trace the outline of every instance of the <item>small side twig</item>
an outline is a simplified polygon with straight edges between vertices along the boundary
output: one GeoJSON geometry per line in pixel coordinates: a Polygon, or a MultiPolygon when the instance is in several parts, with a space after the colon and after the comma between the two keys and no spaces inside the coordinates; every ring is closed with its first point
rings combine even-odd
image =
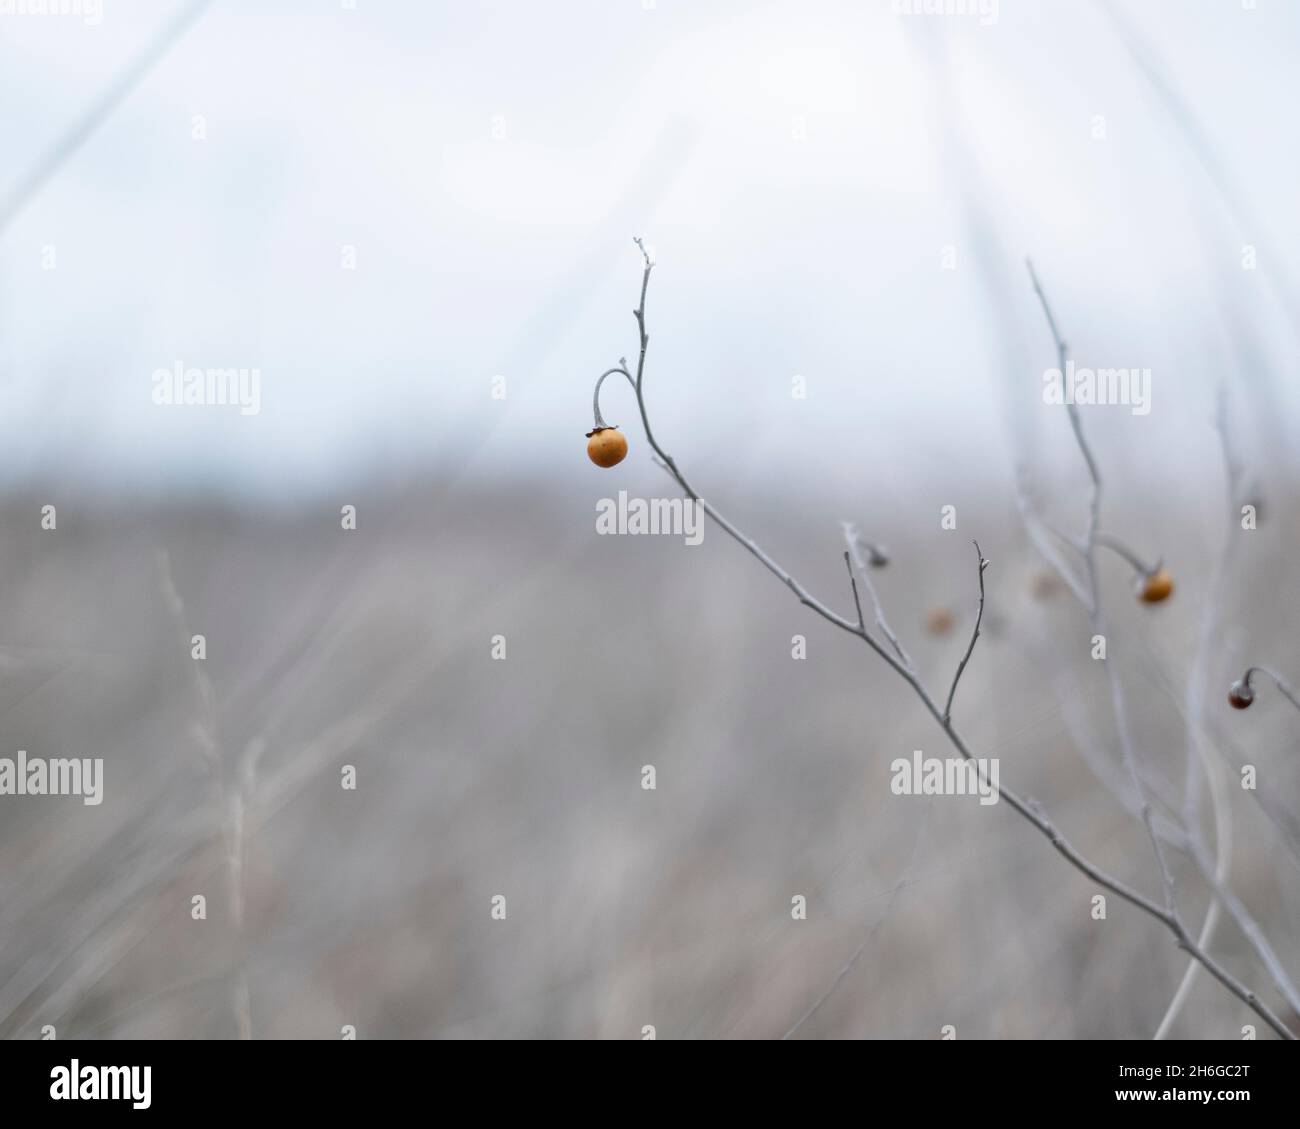
{"type": "MultiPolygon", "coordinates": [[[[876,626],[889,642],[900,660],[909,670],[913,670],[914,666],[910,657],[887,620],[880,600],[860,551],[862,541],[855,527],[849,522],[841,522],[845,539],[852,562],[850,570],[851,574],[856,569],[872,601],[876,626]]],[[[867,545],[874,559],[883,558],[883,553],[877,545],[867,545]]]]}
{"type": "Polygon", "coordinates": [[[952,704],[959,682],[973,652],[980,634],[985,601],[985,592],[984,573],[990,562],[983,557],[978,541],[974,541],[978,564],[978,579],[979,595],[977,615],[972,635],[967,648],[956,670],[948,695],[943,714],[943,724],[950,724],[952,704]]]}
{"type": "Polygon", "coordinates": [[[1128,563],[1139,573],[1145,576],[1154,573],[1160,566],[1158,561],[1155,565],[1149,565],[1120,539],[1112,535],[1098,531],[1093,538],[1096,545],[1110,550],[1114,552],[1128,563]]]}
{"type": "MultiPolygon", "coordinates": [[[[1174,920],[1178,920],[1175,884],[1160,837],[1156,833],[1148,791],[1140,773],[1128,723],[1123,690],[1115,667],[1108,661],[1106,667],[1112,702],[1124,763],[1132,782],[1138,800],[1141,818],[1153,851],[1164,891],[1165,909],[1174,920]]],[[[1102,607],[1096,548],[1098,543],[1103,482],[1097,461],[1085,437],[1077,405],[1072,399],[1066,398],[1068,416],[1077,445],[1087,468],[1092,486],[1086,534],[1083,539],[1083,552],[1087,582],[1087,609],[1094,634],[1105,636],[1107,632],[1102,607]]],[[[1044,290],[1031,262],[1027,258],[1026,265],[1056,348],[1059,369],[1064,379],[1069,353],[1044,290]]]]}
{"type": "MultiPolygon", "coordinates": [[[[666,472],[673,477],[688,498],[696,501],[721,529],[740,544],[789,589],[801,603],[838,628],[862,640],[906,682],[964,760],[976,761],[972,751],[917,676],[916,672],[866,631],[854,581],[856,621],[840,615],[814,596],[749,537],[721,515],[714,506],[696,492],[654,436],[649,425],[643,383],[645,357],[649,339],[645,324],[645,298],[653,261],[638,238],[644,262],[640,303],[634,311],[640,336],[640,352],[634,384],[646,440],[666,472]]],[[[1199,961],[1220,983],[1264,1020],[1273,1031],[1285,1040],[1297,1037],[1263,1000],[1226,970],[1192,938],[1172,908],[1163,907],[1094,864],[1069,843],[1038,804],[999,784],[996,789],[1000,798],[1020,816],[1033,825],[1075,869],[1170,929],[1179,945],[1199,961]]]]}
{"type": "Polygon", "coordinates": [[[844,554],[844,558],[850,581],[855,606],[858,618],[858,628],[860,632],[865,633],[865,622],[857,584],[851,559],[850,552],[846,550],[844,554]]]}

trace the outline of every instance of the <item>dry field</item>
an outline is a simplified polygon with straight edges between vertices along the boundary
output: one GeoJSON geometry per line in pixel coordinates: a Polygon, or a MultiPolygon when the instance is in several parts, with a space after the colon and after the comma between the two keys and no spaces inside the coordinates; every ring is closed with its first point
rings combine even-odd
{"type": "MultiPolygon", "coordinates": [[[[359,529],[342,532],[334,499],[283,510],[63,500],[56,531],[40,530],[38,497],[8,502],[0,551],[0,711],[4,755],[103,757],[107,779],[101,806],[65,797],[0,797],[0,1035],[114,1037],[337,1037],[346,1024],[369,1037],[642,1037],[780,1037],[830,991],[797,1035],[934,1038],[949,1024],[963,1037],[1151,1037],[1187,966],[1164,929],[1112,897],[1105,921],[1091,916],[1092,885],[1004,804],[890,794],[889,761],[917,750],[946,757],[940,733],[900,682],[862,644],[822,623],[714,527],[697,548],[671,537],[596,537],[591,503],[612,480],[580,477],[543,486],[432,480],[357,496],[359,529]],[[206,634],[207,660],[189,657],[194,632],[206,634]],[[341,788],[343,765],[355,765],[357,788],[341,788]],[[194,895],[206,896],[207,919],[192,918],[194,895]],[[505,636],[506,659],[492,659],[492,636],[505,636]],[[792,637],[803,634],[808,657],[792,659],[792,637]],[[506,920],[491,916],[493,896],[506,896],[506,920]],[[806,897],[807,920],[791,917],[794,896],[806,897]]],[[[956,535],[880,510],[875,531],[894,557],[875,577],[894,624],[927,680],[945,688],[974,624],[973,532],[991,562],[985,628],[953,711],[978,755],[999,758],[1002,783],[1037,798],[1084,853],[1149,894],[1159,889],[1149,841],[1102,783],[1119,765],[1104,678],[1088,656],[1088,623],[1066,589],[1047,584],[1013,509],[986,501],[965,506],[956,535]],[[953,614],[946,635],[926,628],[938,608],[953,614]]],[[[1299,716],[1265,691],[1251,713],[1228,711],[1222,692],[1248,659],[1298,672],[1294,597],[1279,579],[1296,552],[1294,507],[1277,487],[1265,525],[1239,555],[1208,663],[1204,739],[1228,779],[1232,885],[1293,974],[1300,968],[1299,716]],[[1256,792],[1236,783],[1243,763],[1259,766],[1256,792]]],[[[1189,694],[1222,526],[1212,506],[1188,507],[1151,525],[1126,512],[1113,524],[1158,540],[1180,583],[1168,605],[1139,606],[1123,562],[1106,558],[1103,580],[1136,741],[1159,809],[1180,810],[1187,761],[1189,694]]],[[[751,489],[723,480],[717,503],[842,613],[851,610],[836,522],[848,500],[751,489]]],[[[1256,1017],[1201,972],[1170,1033],[1179,1037],[1235,1037],[1256,1017]]],[[[1217,926],[1210,948],[1294,1022],[1232,920],[1217,926]]],[[[1196,931],[1208,907],[1208,887],[1185,856],[1173,856],[1181,908],[1196,931]]]]}

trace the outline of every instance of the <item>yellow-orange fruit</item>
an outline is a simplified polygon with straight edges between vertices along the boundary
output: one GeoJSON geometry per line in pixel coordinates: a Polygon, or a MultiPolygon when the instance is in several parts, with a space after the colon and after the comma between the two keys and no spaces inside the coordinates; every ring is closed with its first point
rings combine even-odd
{"type": "Polygon", "coordinates": [[[626,438],[617,428],[608,427],[596,430],[590,434],[587,450],[591,461],[600,467],[609,468],[621,462],[627,454],[628,446],[626,438]]]}
{"type": "Polygon", "coordinates": [[[1158,568],[1144,578],[1139,591],[1140,598],[1146,603],[1157,603],[1163,601],[1171,595],[1174,587],[1173,579],[1170,573],[1164,568],[1158,568]]]}

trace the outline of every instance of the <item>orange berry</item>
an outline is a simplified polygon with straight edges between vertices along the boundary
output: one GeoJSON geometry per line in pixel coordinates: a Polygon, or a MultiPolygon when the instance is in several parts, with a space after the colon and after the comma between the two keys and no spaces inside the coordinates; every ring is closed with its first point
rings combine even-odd
{"type": "Polygon", "coordinates": [[[1139,591],[1139,596],[1142,601],[1149,603],[1159,603],[1171,596],[1174,586],[1172,575],[1161,566],[1143,578],[1139,591]]]}
{"type": "Polygon", "coordinates": [[[625,458],[628,450],[627,440],[616,427],[598,428],[589,434],[588,454],[592,462],[601,467],[608,468],[615,466],[625,458]]]}

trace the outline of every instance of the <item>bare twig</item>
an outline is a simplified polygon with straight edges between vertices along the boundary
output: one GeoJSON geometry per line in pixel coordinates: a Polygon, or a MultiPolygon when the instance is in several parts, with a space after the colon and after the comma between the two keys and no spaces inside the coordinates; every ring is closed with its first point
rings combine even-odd
{"type": "Polygon", "coordinates": [[[1095,545],[1107,548],[1114,552],[1131,565],[1136,571],[1144,576],[1150,575],[1160,568],[1159,561],[1154,565],[1149,565],[1119,538],[1103,532],[1097,532],[1093,538],[1095,545]]]}
{"type": "Polygon", "coordinates": [[[849,552],[845,550],[844,557],[850,581],[855,606],[857,611],[859,631],[865,633],[865,624],[860,597],[849,552]]]}
{"type": "MultiPolygon", "coordinates": [[[[1196,820],[1191,818],[1187,831],[1183,831],[1181,823],[1175,835],[1171,826],[1156,824],[1163,840],[1173,849],[1185,854],[1197,867],[1215,895],[1216,901],[1236,924],[1243,937],[1254,950],[1282,996],[1296,1014],[1300,1014],[1300,994],[1259,924],[1227,884],[1226,871],[1219,860],[1213,857],[1196,820]]],[[[1210,784],[1210,796],[1216,827],[1216,849],[1222,858],[1232,841],[1229,794],[1219,758],[1212,757],[1207,746],[1210,740],[1203,724],[1197,722],[1198,715],[1190,707],[1183,713],[1190,732],[1202,739],[1191,742],[1191,754],[1198,758],[1199,764],[1191,766],[1192,771],[1203,771],[1210,784]]],[[[1266,807],[1263,812],[1277,826],[1266,807]]],[[[1173,696],[1172,687],[1166,687],[1166,692],[1173,696]]]]}
{"type": "MultiPolygon", "coordinates": [[[[910,670],[914,669],[913,662],[888,622],[867,566],[861,555],[860,548],[863,543],[855,527],[849,522],[842,522],[842,527],[850,558],[852,562],[850,571],[856,570],[860,576],[873,604],[875,622],[879,630],[888,640],[902,663],[910,670]]],[[[877,546],[868,545],[873,557],[881,552],[877,546]]]]}
{"type": "Polygon", "coordinates": [[[1052,535],[1077,548],[1075,539],[1057,530],[1044,520],[1039,513],[1027,481],[1027,475],[1022,467],[1017,476],[1017,504],[1027,532],[1036,549],[1054,569],[1081,604],[1086,607],[1089,599],[1086,589],[1072,567],[1066,563],[1052,540],[1052,535]]]}
{"type": "Polygon", "coordinates": [[[945,724],[950,722],[952,705],[958,684],[979,638],[985,602],[984,572],[990,562],[984,558],[977,541],[973,542],[977,554],[979,597],[977,615],[973,632],[966,651],[961,660],[955,673],[944,709],[943,718],[945,724]]]}
{"type": "MultiPolygon", "coordinates": [[[[1187,848],[1219,900],[1233,917],[1261,959],[1282,995],[1295,1007],[1296,990],[1256,922],[1226,886],[1228,827],[1222,801],[1215,808],[1224,853],[1214,862],[1191,826],[1187,830],[1187,848]]],[[[1093,481],[1093,502],[1088,532],[1081,548],[1088,574],[1089,599],[1084,602],[1097,633],[1104,634],[1094,548],[1100,544],[1117,552],[1139,572],[1148,575],[1160,566],[1148,566],[1119,539],[1100,532],[1097,527],[1100,513],[1101,480],[1098,468],[1084,437],[1075,404],[1069,404],[1071,423],[1093,481]]],[[[1173,881],[1162,845],[1163,837],[1157,834],[1145,785],[1138,773],[1130,739],[1118,674],[1107,662],[1114,711],[1124,753],[1124,761],[1137,792],[1142,819],[1153,845],[1166,895],[1166,908],[1177,921],[1173,881]]],[[[1056,345],[1062,369],[1068,352],[1031,262],[1028,268],[1056,345]]],[[[1191,986],[1189,969],[1155,1036],[1162,1038],[1191,986]]],[[[1196,946],[1203,951],[1213,934],[1217,913],[1210,911],[1196,946]]],[[[1235,493],[1241,470],[1225,445],[1231,490],[1235,493]]],[[[1192,965],[1203,963],[1194,951],[1192,965]]],[[[1223,977],[1205,965],[1221,982],[1223,977]]],[[[1186,936],[1181,922],[1177,928],[1186,936]]]]}
{"type": "Polygon", "coordinates": [[[606,377],[616,373],[624,375],[635,390],[635,384],[627,370],[625,360],[620,359],[620,365],[607,370],[598,378],[593,395],[593,404],[594,426],[595,430],[603,429],[609,426],[604,420],[600,411],[599,400],[600,389],[606,377]]]}
{"type": "MultiPolygon", "coordinates": [[[[645,359],[649,339],[645,322],[646,293],[653,262],[638,238],[644,262],[640,302],[634,312],[640,336],[640,349],[634,385],[646,439],[659,461],[689,498],[695,500],[716,523],[794,593],[798,600],[828,622],[863,641],[908,684],[962,758],[977,762],[973,753],[912,670],[865,630],[858,602],[858,623],[838,614],[816,598],[752,540],[726,519],[690,485],[676,464],[657,441],[649,424],[643,385],[645,359]]],[[[1280,1037],[1294,1040],[1295,1036],[1268,1005],[1229,973],[1191,937],[1175,913],[1098,868],[1067,841],[1038,804],[1022,798],[1012,790],[998,784],[998,796],[1050,841],[1055,849],[1080,872],[1161,923],[1173,933],[1178,944],[1198,960],[1225,987],[1265,1021],[1280,1037]]]]}
{"type": "MultiPolygon", "coordinates": [[[[1204,877],[1210,882],[1217,895],[1210,903],[1197,941],[1203,947],[1210,947],[1226,900],[1219,891],[1226,892],[1231,870],[1233,829],[1230,805],[1222,777],[1222,768],[1206,747],[1203,732],[1210,656],[1217,642],[1234,538],[1226,537],[1217,556],[1209,593],[1203,607],[1197,651],[1187,686],[1187,742],[1183,818],[1189,849],[1204,877]],[[1203,775],[1208,784],[1215,831],[1213,860],[1204,841],[1199,812],[1200,784],[1203,775]]],[[[1227,419],[1226,387],[1220,385],[1217,396],[1216,424],[1227,475],[1229,523],[1239,488],[1240,467],[1235,456],[1227,419]]],[[[1199,965],[1191,959],[1154,1038],[1159,1041],[1167,1038],[1193,987],[1199,965]]],[[[1274,980],[1290,1003],[1290,980],[1283,974],[1281,980],[1275,975],[1274,980]]],[[[1252,919],[1237,919],[1244,932],[1259,931],[1252,919]]]]}
{"type": "MultiPolygon", "coordinates": [[[[1086,554],[1095,542],[1099,526],[1102,485],[1099,469],[1092,452],[1084,436],[1078,406],[1072,397],[1064,397],[1068,418],[1082,456],[1086,464],[1093,488],[1090,501],[1088,529],[1083,541],[1086,554]]],[[[1053,313],[1045,293],[1039,281],[1031,261],[1025,260],[1033,286],[1038,297],[1049,327],[1057,351],[1058,369],[1062,375],[1062,380],[1067,369],[1068,347],[1059,330],[1053,313]]],[[[1092,594],[1094,601],[1096,596],[1095,590],[1092,594]]]]}
{"type": "MultiPolygon", "coordinates": [[[[1231,870],[1232,844],[1231,810],[1223,791],[1223,783],[1216,765],[1212,765],[1193,734],[1188,736],[1201,755],[1202,766],[1211,784],[1210,792],[1215,820],[1215,857],[1211,859],[1205,847],[1198,823],[1194,823],[1186,829],[1188,846],[1199,868],[1216,893],[1207,910],[1197,941],[1203,949],[1210,946],[1229,892],[1227,884],[1231,870]]],[[[1153,1037],[1157,1041],[1167,1039],[1182,1008],[1189,997],[1200,966],[1195,959],[1190,959],[1177,989],[1153,1037]]],[[[1274,975],[1274,982],[1282,986],[1274,975]]],[[[1284,973],[1283,981],[1289,985],[1284,973]]],[[[1189,728],[1193,720],[1189,716],[1189,728]]]]}
{"type": "MultiPolygon", "coordinates": [[[[1196,668],[1187,688],[1188,764],[1188,794],[1184,800],[1184,816],[1181,823],[1165,818],[1155,811],[1156,829],[1162,841],[1194,862],[1214,894],[1197,942],[1203,950],[1209,947],[1222,912],[1226,911],[1261,961],[1278,990],[1294,1011],[1300,1012],[1300,995],[1257,921],[1226,884],[1231,862],[1232,815],[1218,765],[1205,747],[1203,716],[1209,650],[1216,644],[1230,548],[1237,542],[1229,538],[1220,557],[1202,621],[1196,668]],[[1210,797],[1217,830],[1213,857],[1199,830],[1197,790],[1202,774],[1211,782],[1210,797]]],[[[1090,718],[1063,677],[1058,678],[1058,693],[1074,743],[1101,783],[1124,809],[1137,817],[1139,813],[1130,783],[1124,788],[1111,770],[1111,762],[1088,734],[1090,718]]],[[[1029,502],[1029,492],[1022,479],[1020,494],[1022,515],[1039,551],[1069,581],[1073,579],[1050,541],[1035,531],[1047,531],[1066,544],[1079,548],[1072,537],[1037,518],[1029,502]]],[[[1243,468],[1227,433],[1225,403],[1220,394],[1218,419],[1229,483],[1229,511],[1232,515],[1241,498],[1243,468]]],[[[1180,1009],[1189,994],[1200,962],[1193,956],[1154,1038],[1166,1038],[1180,1009]]],[[[1087,595],[1070,584],[1081,604],[1087,607],[1087,595]]],[[[1050,665],[1055,654],[1044,650],[1041,660],[1050,665]]]]}
{"type": "MultiPolygon", "coordinates": [[[[1085,437],[1077,404],[1069,397],[1065,397],[1069,421],[1092,484],[1087,530],[1082,542],[1088,595],[1087,607],[1094,635],[1106,636],[1106,628],[1102,608],[1096,552],[1098,542],[1103,483],[1098,464],[1085,437]]],[[[1115,666],[1108,659],[1105,664],[1124,761],[1139,801],[1141,818],[1151,844],[1164,890],[1166,911],[1177,920],[1175,883],[1160,839],[1155,830],[1150,800],[1139,770],[1128,724],[1123,691],[1115,666]]],[[[1062,380],[1067,367],[1068,347],[1060,332],[1049,302],[1031,261],[1026,260],[1028,271],[1055,344],[1062,380]]]]}
{"type": "MultiPolygon", "coordinates": [[[[1194,839],[1191,843],[1193,855],[1218,901],[1233,919],[1247,941],[1256,953],[1282,996],[1294,1012],[1300,1014],[1300,993],[1259,924],[1226,882],[1226,869],[1220,877],[1220,868],[1215,867],[1206,849],[1194,839]]],[[[1223,806],[1225,811],[1228,807],[1225,796],[1223,806]]]]}

